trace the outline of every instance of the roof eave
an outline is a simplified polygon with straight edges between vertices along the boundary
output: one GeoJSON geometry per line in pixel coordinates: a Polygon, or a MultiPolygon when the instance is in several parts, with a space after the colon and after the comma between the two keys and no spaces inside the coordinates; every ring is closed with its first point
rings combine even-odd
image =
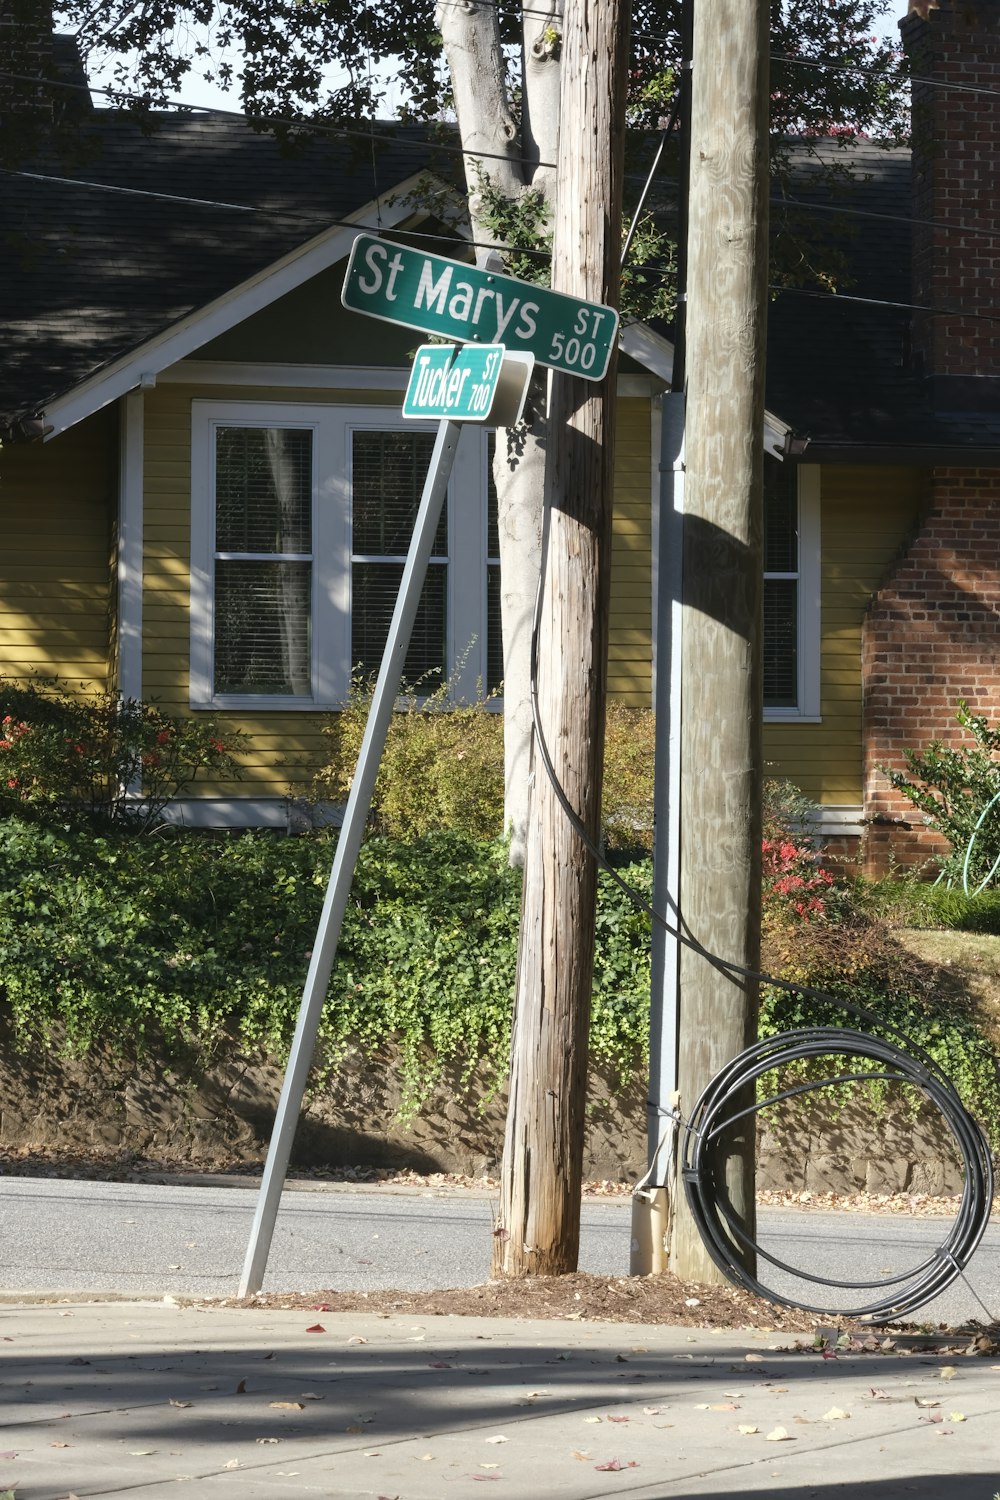
{"type": "Polygon", "coordinates": [[[231,290],[194,311],[61,394],[33,410],[32,416],[42,421],[46,440],[63,432],[138,386],[153,383],[160,372],[176,363],[348,255],[358,229],[395,230],[415,220],[409,192],[426,183],[426,174],[416,174],[396,185],[391,199],[363,205],[335,226],[316,235],[231,290]]]}

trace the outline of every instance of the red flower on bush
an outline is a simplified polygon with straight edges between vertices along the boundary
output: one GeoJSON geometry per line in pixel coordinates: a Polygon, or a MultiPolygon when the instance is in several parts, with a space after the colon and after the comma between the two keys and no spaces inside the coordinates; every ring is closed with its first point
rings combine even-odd
{"type": "Polygon", "coordinates": [[[765,907],[782,907],[807,921],[814,915],[822,915],[825,910],[823,895],[835,881],[832,873],[818,865],[815,853],[806,845],[784,838],[762,840],[763,903],[765,907]]]}

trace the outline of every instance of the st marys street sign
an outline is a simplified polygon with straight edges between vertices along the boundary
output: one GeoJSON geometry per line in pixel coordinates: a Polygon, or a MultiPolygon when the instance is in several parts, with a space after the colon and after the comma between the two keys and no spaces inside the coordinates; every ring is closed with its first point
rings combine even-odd
{"type": "Polygon", "coordinates": [[[595,382],[605,376],[617,333],[618,313],[609,307],[583,301],[503,275],[361,234],[354,242],[343,286],[342,302],[348,309],[424,332],[469,343],[497,344],[531,353],[539,363],[595,382]]]}

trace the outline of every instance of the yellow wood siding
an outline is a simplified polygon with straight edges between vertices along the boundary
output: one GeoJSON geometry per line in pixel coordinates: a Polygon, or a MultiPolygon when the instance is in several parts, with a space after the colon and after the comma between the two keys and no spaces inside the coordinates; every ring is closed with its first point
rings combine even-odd
{"type": "Polygon", "coordinates": [[[652,699],[651,572],[651,411],[648,397],[624,397],[618,401],[615,460],[615,484],[610,617],[608,686],[610,695],[629,706],[650,707],[652,699]]]}
{"type": "Polygon", "coordinates": [[[823,466],[821,477],[822,616],[821,621],[821,723],[766,723],[764,733],[765,774],[788,778],[819,803],[856,805],[862,802],[862,725],[861,636],[865,611],[888,566],[912,531],[920,506],[920,471],[911,468],[846,466],[823,466]]]}
{"type": "Polygon", "coordinates": [[[14,676],[37,674],[62,677],[70,686],[94,690],[108,686],[112,595],[112,527],[116,511],[115,414],[103,412],[45,444],[11,444],[0,451],[0,512],[3,540],[0,550],[0,672],[14,676]]]}
{"type": "MultiPolygon", "coordinates": [[[[143,656],[143,695],[175,713],[189,713],[189,603],[191,472],[191,403],[193,399],[319,403],[400,407],[399,392],[295,390],[211,385],[202,387],[163,383],[147,394],[145,406],[145,450],[143,656]]],[[[620,401],[616,459],[616,515],[612,565],[609,680],[612,693],[626,703],[648,706],[651,700],[650,411],[649,399],[627,398],[620,401]]],[[[243,762],[243,780],[227,785],[200,784],[194,789],[204,795],[274,797],[302,787],[327,756],[322,730],[327,714],[243,711],[217,714],[250,737],[251,747],[243,762]]]]}

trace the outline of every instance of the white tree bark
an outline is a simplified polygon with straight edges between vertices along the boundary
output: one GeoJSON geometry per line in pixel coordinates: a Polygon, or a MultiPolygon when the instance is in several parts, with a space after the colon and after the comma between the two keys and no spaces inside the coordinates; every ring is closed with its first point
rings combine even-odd
{"type": "MultiPolygon", "coordinates": [[[[466,161],[471,226],[477,246],[499,245],[495,229],[485,221],[483,200],[476,188],[482,176],[498,194],[514,202],[529,190],[540,193],[551,214],[554,199],[558,143],[562,0],[532,5],[522,24],[521,118],[518,122],[510,99],[506,64],[500,39],[498,6],[491,0],[450,0],[438,6],[436,15],[451,76],[456,112],[466,161]]],[[[530,640],[539,566],[544,468],[545,405],[544,380],[538,380],[525,421],[517,430],[498,430],[493,473],[498,499],[504,667],[505,821],[511,840],[511,862],[523,864],[528,801],[528,770],[531,718],[529,687],[530,640]]]]}

